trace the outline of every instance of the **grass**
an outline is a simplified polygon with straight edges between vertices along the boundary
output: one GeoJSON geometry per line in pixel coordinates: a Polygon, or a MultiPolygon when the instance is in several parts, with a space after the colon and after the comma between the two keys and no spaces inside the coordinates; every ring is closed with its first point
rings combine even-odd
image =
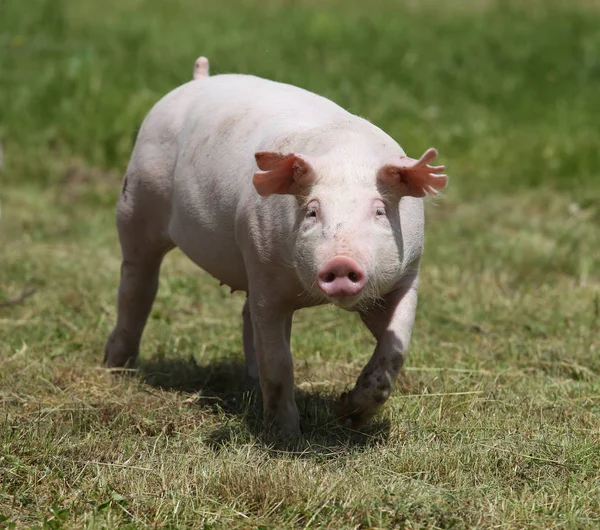
{"type": "Polygon", "coordinates": [[[221,2],[138,0],[75,3],[44,0],[0,3],[0,132],[6,153],[0,184],[0,304],[35,288],[32,295],[0,310],[0,528],[180,528],[596,528],[600,522],[600,194],[599,154],[600,11],[593,2],[436,2],[293,2],[280,0],[221,2]],[[293,344],[304,439],[285,443],[264,433],[252,397],[244,391],[241,345],[241,295],[228,293],[176,251],[167,257],[137,371],[115,376],[100,367],[103,345],[114,320],[119,253],[114,224],[114,205],[135,133],[148,108],[169,89],[191,78],[193,60],[202,53],[211,59],[212,72],[250,72],[303,86],[328,96],[382,126],[412,154],[434,144],[449,168],[451,187],[442,201],[428,204],[427,240],[417,320],[411,350],[395,394],[365,433],[353,432],[333,421],[332,401],[351,384],[372,351],[373,341],[355,316],[323,307],[296,314],[293,344]]]}

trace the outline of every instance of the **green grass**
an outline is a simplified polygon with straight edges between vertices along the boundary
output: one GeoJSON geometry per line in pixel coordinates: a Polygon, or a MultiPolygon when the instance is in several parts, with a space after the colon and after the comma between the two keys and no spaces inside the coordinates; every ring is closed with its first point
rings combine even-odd
{"type": "Polygon", "coordinates": [[[446,2],[238,0],[234,2],[135,0],[106,1],[6,0],[0,4],[0,137],[4,142],[5,166],[0,178],[0,304],[34,288],[35,294],[0,311],[0,527],[89,528],[596,528],[600,523],[600,131],[600,9],[592,2],[446,2]],[[240,314],[243,296],[230,294],[176,251],[166,258],[158,296],[144,338],[139,370],[119,377],[101,368],[103,344],[113,324],[120,255],[114,225],[114,205],[137,128],[151,105],[168,90],[190,79],[194,60],[200,53],[210,57],[212,72],[249,72],[302,86],[327,96],[383,127],[413,155],[435,145],[452,181],[444,199],[428,205],[427,239],[417,320],[407,364],[392,399],[364,433],[353,432],[333,421],[332,402],[353,381],[372,352],[373,341],[355,316],[326,307],[298,312],[293,334],[298,400],[305,437],[290,446],[263,432],[256,406],[244,390],[240,314]]]}

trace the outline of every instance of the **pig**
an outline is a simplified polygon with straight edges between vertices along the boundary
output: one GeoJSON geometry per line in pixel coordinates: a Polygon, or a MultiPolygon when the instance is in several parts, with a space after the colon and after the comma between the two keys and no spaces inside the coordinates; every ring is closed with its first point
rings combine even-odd
{"type": "Polygon", "coordinates": [[[151,110],[141,126],[123,182],[117,208],[117,225],[122,255],[116,326],[106,342],[104,363],[108,367],[130,366],[137,358],[142,334],[157,291],[160,265],[167,252],[176,247],[222,283],[247,293],[242,312],[242,338],[248,376],[261,391],[264,420],[282,434],[301,434],[294,394],[294,373],[290,342],[293,314],[298,309],[327,303],[358,314],[376,341],[375,351],[351,390],[340,395],[337,409],[339,416],[359,429],[377,413],[392,391],[409,346],[417,302],[418,277],[424,237],[424,196],[435,195],[448,184],[443,165],[430,165],[438,153],[431,147],[418,159],[409,158],[396,141],[367,120],[350,113],[330,100],[297,87],[249,75],[231,74],[208,76],[208,61],[203,56],[196,61],[193,80],[169,92],[151,110]]]}

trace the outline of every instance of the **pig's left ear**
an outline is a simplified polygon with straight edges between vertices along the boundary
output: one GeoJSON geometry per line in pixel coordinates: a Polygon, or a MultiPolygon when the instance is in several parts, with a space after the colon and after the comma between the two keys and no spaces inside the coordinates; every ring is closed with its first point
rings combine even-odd
{"type": "Polygon", "coordinates": [[[443,174],[445,166],[431,166],[427,164],[437,158],[437,150],[430,148],[417,160],[404,156],[387,162],[380,170],[378,174],[378,180],[384,184],[396,195],[403,196],[424,197],[428,194],[437,195],[438,191],[446,187],[448,179],[447,175],[443,174]]]}
{"type": "Polygon", "coordinates": [[[261,171],[255,173],[253,179],[253,183],[257,192],[263,197],[267,197],[273,194],[299,194],[309,185],[313,183],[315,179],[315,173],[310,163],[306,157],[294,154],[284,154],[272,152],[256,152],[255,159],[258,167],[261,171]]]}

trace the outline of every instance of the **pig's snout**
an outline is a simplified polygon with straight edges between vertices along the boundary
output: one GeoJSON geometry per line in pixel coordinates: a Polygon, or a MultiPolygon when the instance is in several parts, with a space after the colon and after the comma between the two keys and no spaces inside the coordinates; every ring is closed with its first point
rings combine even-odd
{"type": "Polygon", "coordinates": [[[336,256],[328,261],[322,268],[318,274],[317,282],[320,289],[330,298],[355,296],[360,293],[366,285],[366,276],[361,266],[349,257],[341,256],[336,256]]]}

